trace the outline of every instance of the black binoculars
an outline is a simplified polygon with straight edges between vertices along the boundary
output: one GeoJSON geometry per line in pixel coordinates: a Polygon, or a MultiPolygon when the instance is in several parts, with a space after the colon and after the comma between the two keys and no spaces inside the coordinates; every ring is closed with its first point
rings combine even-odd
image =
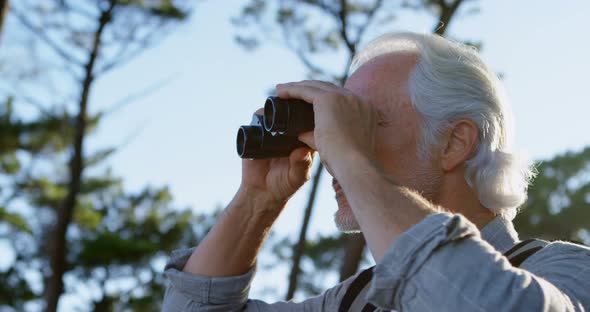
{"type": "Polygon", "coordinates": [[[283,157],[287,157],[295,148],[306,146],[304,143],[298,140],[298,135],[303,132],[312,131],[314,128],[314,117],[313,106],[305,101],[294,99],[284,99],[276,97],[268,97],[264,106],[264,115],[255,114],[250,124],[241,126],[238,131],[236,143],[238,155],[242,158],[257,159],[283,157]]]}

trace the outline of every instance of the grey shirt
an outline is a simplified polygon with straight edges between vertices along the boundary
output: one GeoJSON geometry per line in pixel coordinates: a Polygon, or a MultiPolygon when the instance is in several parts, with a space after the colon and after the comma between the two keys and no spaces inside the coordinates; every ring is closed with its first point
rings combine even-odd
{"type": "MultiPolygon", "coordinates": [[[[590,311],[590,248],[561,241],[553,242],[523,262],[519,268],[514,268],[502,254],[518,242],[518,235],[510,221],[497,217],[480,231],[464,217],[456,214],[441,213],[428,216],[398,237],[375,267],[372,281],[365,298],[381,311],[397,310],[402,311],[590,311]]],[[[164,298],[163,311],[336,311],[353,277],[327,290],[323,294],[298,302],[282,302],[270,303],[248,298],[249,287],[255,272],[255,268],[241,276],[225,277],[210,277],[181,272],[193,249],[174,251],[165,272],[170,282],[164,298]]]]}

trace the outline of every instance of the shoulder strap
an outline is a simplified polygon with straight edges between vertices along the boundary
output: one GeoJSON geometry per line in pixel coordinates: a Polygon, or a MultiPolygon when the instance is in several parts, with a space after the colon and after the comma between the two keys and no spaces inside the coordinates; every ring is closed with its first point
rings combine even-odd
{"type": "MultiPolygon", "coordinates": [[[[349,286],[342,300],[339,308],[339,312],[348,312],[355,301],[360,298],[364,302],[364,296],[359,296],[360,293],[369,285],[373,275],[373,266],[361,272],[352,282],[349,286]]],[[[366,310],[363,308],[363,312],[366,310]]]]}
{"type": "MultiPolygon", "coordinates": [[[[352,282],[348,288],[342,300],[339,308],[339,312],[355,312],[359,311],[364,312],[371,312],[376,310],[375,306],[369,303],[364,300],[364,295],[368,290],[373,274],[373,266],[361,272],[352,282]],[[358,309],[363,306],[362,310],[358,309]]],[[[519,267],[521,263],[548,244],[548,242],[543,240],[531,238],[520,242],[503,254],[505,255],[514,267],[519,267]]]]}
{"type": "Polygon", "coordinates": [[[534,238],[522,241],[503,254],[505,255],[514,267],[518,267],[528,258],[546,246],[549,242],[539,239],[534,238]]]}

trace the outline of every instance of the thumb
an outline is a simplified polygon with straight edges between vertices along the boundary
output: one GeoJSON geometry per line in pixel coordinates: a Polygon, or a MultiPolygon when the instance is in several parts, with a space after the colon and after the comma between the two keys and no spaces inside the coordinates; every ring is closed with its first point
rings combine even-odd
{"type": "Polygon", "coordinates": [[[317,150],[314,140],[313,131],[308,131],[310,132],[305,132],[300,134],[298,137],[299,140],[309,146],[311,149],[316,150],[317,150]]]}
{"type": "Polygon", "coordinates": [[[314,151],[307,147],[302,147],[295,150],[290,154],[289,158],[290,168],[291,166],[290,174],[292,178],[301,183],[306,181],[311,177],[309,177],[314,157],[314,151]]]}

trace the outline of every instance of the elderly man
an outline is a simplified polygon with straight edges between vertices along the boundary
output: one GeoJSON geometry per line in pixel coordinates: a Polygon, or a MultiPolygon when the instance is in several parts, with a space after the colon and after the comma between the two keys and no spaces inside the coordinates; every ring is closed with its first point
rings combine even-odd
{"type": "Polygon", "coordinates": [[[249,286],[254,274],[257,254],[269,230],[289,199],[307,181],[315,149],[332,175],[339,208],[335,215],[335,223],[341,231],[362,231],[376,264],[368,290],[347,301],[366,301],[357,309],[413,311],[581,311],[590,309],[590,249],[565,242],[553,242],[527,259],[517,269],[502,255],[520,241],[511,223],[517,207],[524,202],[531,171],[510,151],[511,113],[497,78],[472,49],[434,35],[400,33],[380,36],[356,56],[344,89],[322,81],[306,81],[276,85],[276,92],[279,97],[302,99],[314,105],[315,130],[298,138],[310,147],[297,149],[288,158],[243,161],[242,183],[236,195],[205,239],[195,249],[176,252],[165,270],[171,282],[164,301],[165,311],[338,311],[356,278],[352,277],[316,297],[300,302],[267,303],[248,298],[249,286]]]}

